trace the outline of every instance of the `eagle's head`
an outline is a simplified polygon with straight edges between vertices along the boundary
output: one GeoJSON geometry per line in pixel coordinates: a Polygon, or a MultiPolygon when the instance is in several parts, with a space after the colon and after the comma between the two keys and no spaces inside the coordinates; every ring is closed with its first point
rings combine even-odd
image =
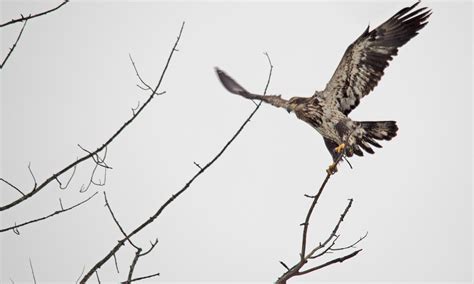
{"type": "Polygon", "coordinates": [[[294,112],[298,109],[302,108],[306,102],[308,98],[302,97],[293,97],[288,101],[288,105],[287,109],[288,113],[294,112]]]}

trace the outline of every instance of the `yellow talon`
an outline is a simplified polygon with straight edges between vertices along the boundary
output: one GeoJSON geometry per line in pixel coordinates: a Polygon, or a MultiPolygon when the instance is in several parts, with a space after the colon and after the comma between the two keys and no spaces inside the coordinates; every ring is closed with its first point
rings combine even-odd
{"type": "Polygon", "coordinates": [[[337,169],[337,165],[334,163],[330,165],[326,171],[329,175],[331,175],[337,172],[338,171],[337,169]]]}
{"type": "Polygon", "coordinates": [[[343,143],[341,144],[334,149],[336,151],[334,152],[341,153],[343,151],[346,146],[345,143],[343,143]]]}

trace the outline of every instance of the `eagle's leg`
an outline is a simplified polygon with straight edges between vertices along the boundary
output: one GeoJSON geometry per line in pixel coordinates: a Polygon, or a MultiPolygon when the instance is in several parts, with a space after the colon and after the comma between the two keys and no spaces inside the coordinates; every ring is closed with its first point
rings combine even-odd
{"type": "Polygon", "coordinates": [[[337,153],[340,153],[345,149],[346,145],[345,143],[341,143],[341,144],[336,147],[335,147],[334,151],[337,153]]]}
{"type": "Polygon", "coordinates": [[[335,148],[339,147],[338,146],[338,143],[334,142],[334,141],[329,139],[325,137],[323,137],[327,148],[331,155],[333,159],[333,163],[330,165],[326,171],[327,173],[331,175],[337,172],[337,166],[336,162],[338,158],[339,154],[336,152],[335,148]]]}

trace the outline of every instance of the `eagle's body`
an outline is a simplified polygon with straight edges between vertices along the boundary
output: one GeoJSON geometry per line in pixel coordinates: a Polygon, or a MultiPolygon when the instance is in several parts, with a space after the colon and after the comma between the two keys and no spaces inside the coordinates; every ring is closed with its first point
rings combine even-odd
{"type": "Polygon", "coordinates": [[[287,101],[278,96],[262,96],[248,92],[234,80],[222,71],[216,68],[217,73],[221,81],[228,91],[246,98],[260,100],[278,107],[284,108],[289,112],[294,112],[298,118],[309,124],[323,136],[325,143],[335,162],[340,151],[344,149],[347,156],[357,155],[362,156],[363,152],[374,153],[372,146],[382,148],[376,140],[389,140],[396,136],[398,128],[395,121],[359,122],[351,120],[348,115],[359,103],[361,98],[367,95],[376,86],[383,75],[388,63],[398,52],[398,48],[402,46],[415,36],[426,24],[431,12],[426,7],[412,11],[420,3],[418,2],[411,6],[404,8],[374,30],[369,31],[369,27],[348,47],[336,70],[324,90],[315,92],[312,97],[294,97],[287,101]]]}

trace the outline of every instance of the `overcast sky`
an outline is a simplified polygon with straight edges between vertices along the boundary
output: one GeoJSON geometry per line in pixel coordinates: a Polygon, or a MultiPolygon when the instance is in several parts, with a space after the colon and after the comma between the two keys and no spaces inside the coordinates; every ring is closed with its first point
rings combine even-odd
{"type": "MultiPolygon", "coordinates": [[[[123,2],[73,1],[52,14],[29,21],[20,42],[1,73],[1,176],[27,191],[34,185],[27,168],[29,162],[39,183],[84,153],[76,144],[92,150],[104,143],[131,115],[130,109],[147,98],[147,93],[136,87],[137,80],[127,54],[133,55],[142,77],[155,86],[182,22],[186,21],[183,36],[160,90],[168,92],[154,100],[108,149],[107,163],[114,168],[108,172],[106,187],[91,187],[85,194],[78,191],[88,181],[93,163],[82,163],[68,189],[62,192],[54,183],[26,202],[0,214],[2,228],[57,211],[60,197],[65,206],[79,202],[97,190],[101,193],[81,208],[20,229],[20,237],[11,232],[1,233],[1,281],[32,281],[28,260],[32,260],[38,282],[73,282],[108,252],[121,236],[104,205],[102,191],[106,191],[111,205],[126,231],[130,231],[150,216],[199,169],[193,163],[206,164],[230,138],[253,109],[255,104],[225,91],[214,74],[213,66],[221,67],[251,92],[262,92],[270,69],[263,52],[267,50],[275,66],[269,92],[286,97],[311,95],[317,89],[324,88],[348,45],[370,24],[373,28],[413,1],[393,2],[123,2]]],[[[309,242],[316,245],[328,235],[351,197],[355,200],[340,230],[339,246],[350,244],[368,231],[368,237],[356,247],[364,249],[357,257],[298,279],[309,281],[470,281],[472,267],[472,3],[423,1],[420,5],[434,9],[428,25],[400,51],[376,88],[350,116],[355,120],[396,120],[400,129],[396,138],[370,156],[351,158],[352,170],[344,163],[328,185],[318,205],[309,232],[309,242]]],[[[158,249],[138,262],[136,276],[160,272],[159,283],[175,281],[211,281],[274,282],[284,271],[280,259],[291,265],[298,261],[303,220],[311,201],[302,195],[316,193],[331,159],[319,133],[283,110],[264,105],[224,155],[134,241],[145,247],[158,236],[158,249]]],[[[59,1],[30,2],[1,1],[1,21],[49,9],[59,1]]],[[[117,254],[120,275],[111,260],[100,269],[101,281],[124,281],[135,250],[125,247],[117,254]]],[[[1,29],[1,59],[15,40],[21,24],[1,29]]],[[[1,205],[18,198],[18,193],[0,183],[1,205]]]]}

